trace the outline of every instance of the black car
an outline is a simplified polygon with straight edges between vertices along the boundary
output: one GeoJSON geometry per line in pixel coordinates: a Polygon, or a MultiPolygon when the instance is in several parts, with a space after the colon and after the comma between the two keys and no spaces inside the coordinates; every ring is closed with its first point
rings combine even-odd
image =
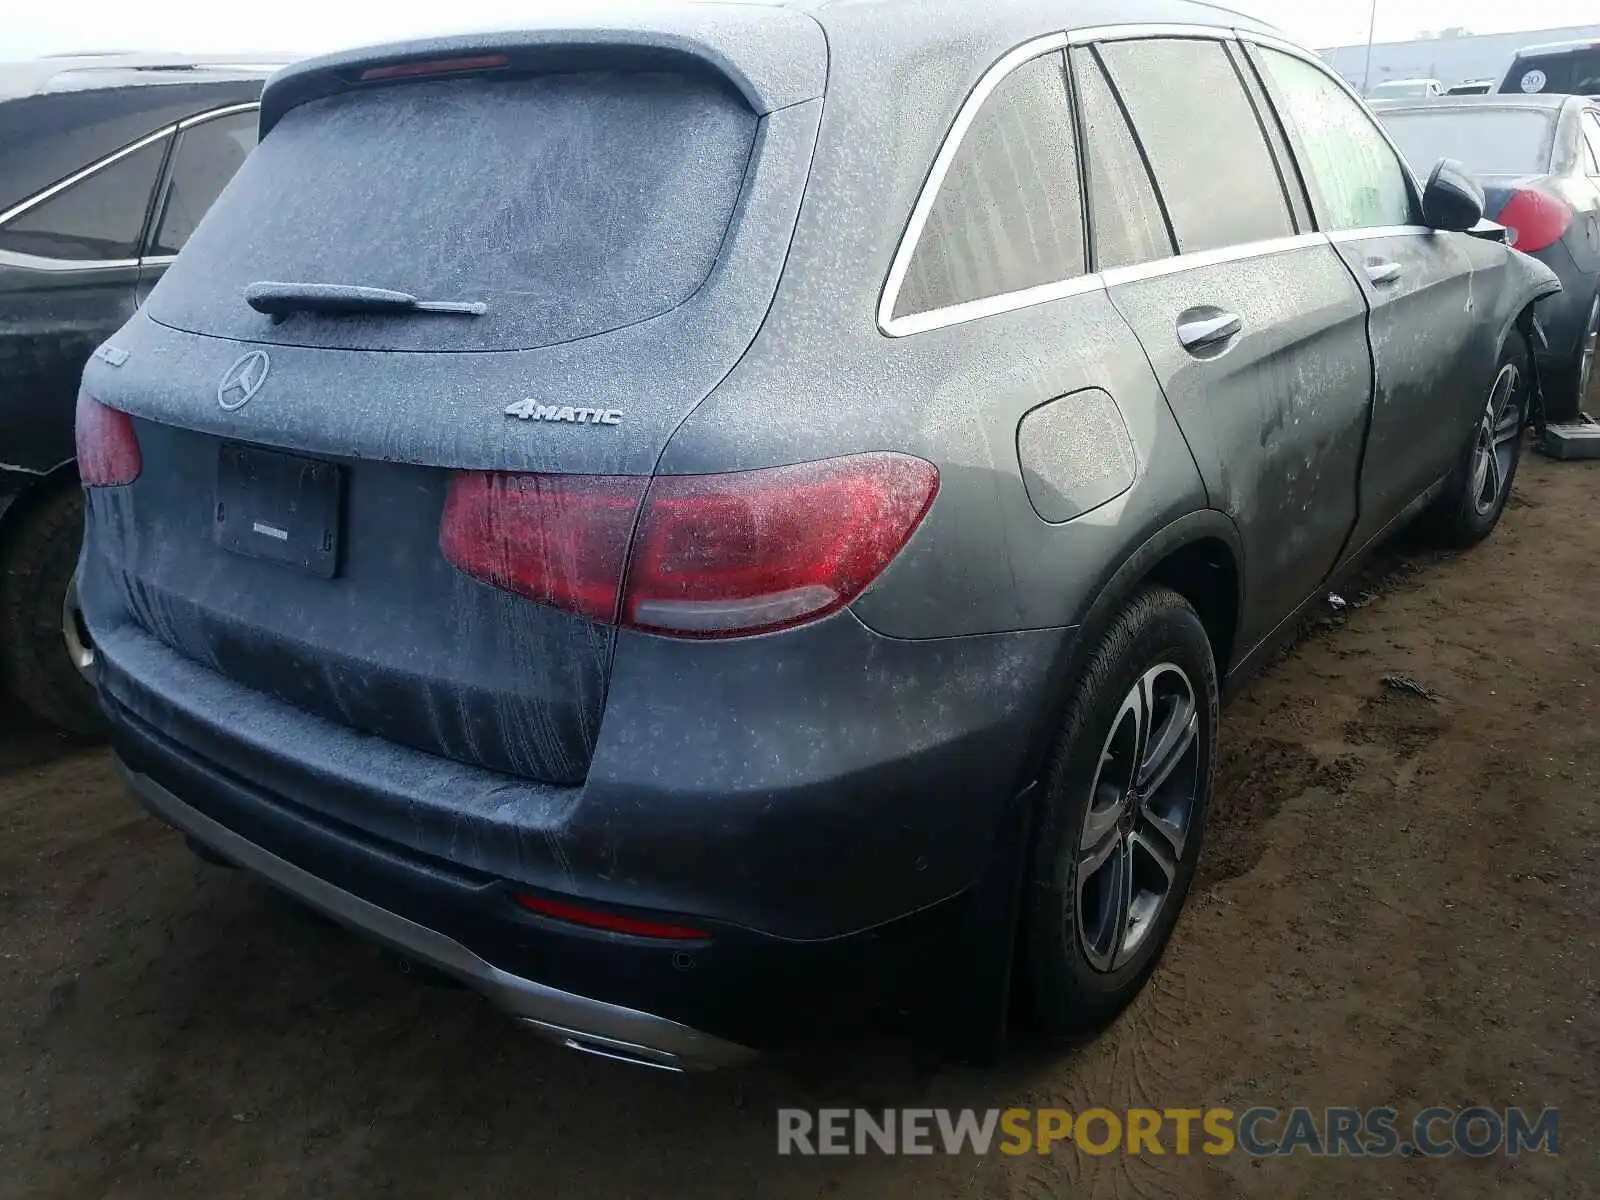
{"type": "Polygon", "coordinates": [[[1508,228],[1513,246],[1545,262],[1563,282],[1563,293],[1540,307],[1549,344],[1540,361],[1545,384],[1545,415],[1553,421],[1572,421],[1588,402],[1597,340],[1600,336],[1600,105],[1579,95],[1497,95],[1477,97],[1446,97],[1419,104],[1378,105],[1377,112],[1397,144],[1419,170],[1445,156],[1464,162],[1484,185],[1487,216],[1508,228]]]}
{"type": "Polygon", "coordinates": [[[477,986],[543,1034],[584,1051],[670,1069],[736,1062],[844,1006],[912,994],[943,1036],[992,1047],[1014,977],[1032,1015],[1058,1034],[1105,1022],[1153,973],[1196,868],[1212,786],[1220,693],[1270,656],[1337,572],[1414,516],[1460,547],[1490,535],[1510,495],[1535,379],[1527,345],[1556,277],[1482,225],[1482,194],[1448,162],[1419,182],[1359,99],[1315,56],[1255,23],[1188,0],[813,1],[799,6],[682,4],[342,53],[288,67],[263,92],[260,142],[157,289],[84,370],[78,438],[89,507],[78,592],[116,759],[143,803],[202,846],[409,956],[477,986]]]}
{"type": "Polygon", "coordinates": [[[1590,39],[1531,46],[1518,50],[1498,90],[1502,94],[1549,95],[1570,94],[1600,96],[1600,41],[1590,39]]]}
{"type": "Polygon", "coordinates": [[[82,503],[74,455],[74,408],[81,371],[94,348],[129,317],[183,246],[200,218],[255,144],[259,92],[272,65],[168,56],[116,54],[48,58],[0,66],[0,467],[0,668],[8,689],[37,714],[73,732],[91,733],[99,723],[93,695],[73,659],[87,654],[64,605],[80,543],[82,503]]]}

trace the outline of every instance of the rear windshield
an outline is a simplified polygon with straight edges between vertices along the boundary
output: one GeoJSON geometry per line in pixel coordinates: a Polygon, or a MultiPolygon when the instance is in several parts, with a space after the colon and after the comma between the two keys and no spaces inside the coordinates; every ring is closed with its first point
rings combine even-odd
{"type": "Polygon", "coordinates": [[[1548,172],[1555,126],[1555,113],[1525,109],[1475,107],[1455,109],[1436,108],[1425,111],[1379,112],[1380,118],[1416,172],[1425,178],[1440,158],[1452,158],[1465,164],[1474,173],[1484,175],[1524,175],[1548,172]]]}
{"type": "Polygon", "coordinates": [[[345,93],[292,108],[262,142],[197,229],[148,303],[157,321],[198,332],[311,346],[413,350],[523,349],[572,340],[648,319],[681,304],[704,282],[719,253],[749,162],[757,119],[734,94],[709,82],[667,73],[579,73],[507,79],[436,80],[345,93]],[[357,285],[404,291],[424,300],[485,302],[483,317],[291,315],[278,324],[246,307],[243,292],[255,281],[357,285]]]}
{"type": "Polygon", "coordinates": [[[1600,95],[1600,46],[1591,50],[1521,57],[1515,60],[1499,90],[1504,92],[1593,95],[1600,95]]]}

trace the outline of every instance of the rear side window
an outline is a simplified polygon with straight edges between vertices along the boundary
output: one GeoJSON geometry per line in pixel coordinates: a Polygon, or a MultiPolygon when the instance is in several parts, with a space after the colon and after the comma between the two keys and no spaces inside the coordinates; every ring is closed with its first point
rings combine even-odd
{"type": "Polygon", "coordinates": [[[1292,235],[1295,231],[1283,187],[1253,106],[1223,45],[1218,41],[1174,39],[1109,43],[1100,50],[1148,156],[1182,253],[1190,253],[1292,235]]]}
{"type": "Polygon", "coordinates": [[[154,320],[196,332],[329,348],[460,351],[530,349],[599,334],[659,316],[687,300],[704,284],[721,252],[750,165],[758,118],[732,88],[717,80],[673,72],[590,72],[516,77],[440,79],[352,90],[291,108],[247,158],[146,303],[154,320]],[[294,315],[274,326],[244,305],[244,290],[255,281],[358,285],[398,290],[425,300],[484,302],[486,314],[472,319],[428,320],[397,316],[350,319],[294,315]]]}
{"type": "Polygon", "coordinates": [[[0,228],[0,249],[34,256],[85,263],[138,258],[145,220],[166,147],[165,138],[138,149],[17,215],[0,228]]]}
{"type": "Polygon", "coordinates": [[[1101,66],[1090,52],[1074,53],[1073,66],[1083,131],[1095,268],[1100,271],[1129,266],[1172,256],[1174,248],[1165,217],[1146,164],[1101,66]]]}
{"type": "Polygon", "coordinates": [[[1272,99],[1289,130],[1291,141],[1309,185],[1321,227],[1329,231],[1409,225],[1417,218],[1413,185],[1398,155],[1365,109],[1322,70],[1294,56],[1263,48],[1259,53],[1272,99]]]}
{"type": "Polygon", "coordinates": [[[1062,56],[1058,51],[1025,63],[1006,76],[981,107],[962,140],[923,227],[891,314],[897,319],[1080,276],[1085,269],[1081,203],[1076,155],[1062,56]]]}
{"type": "Polygon", "coordinates": [[[257,114],[253,110],[204,121],[181,132],[151,253],[166,255],[176,254],[183,248],[198,222],[242,164],[256,140],[257,114]]]}

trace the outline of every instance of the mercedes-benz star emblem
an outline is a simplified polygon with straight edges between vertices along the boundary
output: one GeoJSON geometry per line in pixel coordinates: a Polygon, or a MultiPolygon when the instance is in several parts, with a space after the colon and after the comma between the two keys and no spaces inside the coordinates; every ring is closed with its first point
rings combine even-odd
{"type": "Polygon", "coordinates": [[[270,368],[270,361],[266,351],[254,350],[242,356],[231,365],[218,385],[217,394],[218,403],[224,410],[231,411],[239,409],[255,396],[264,384],[270,368]]]}

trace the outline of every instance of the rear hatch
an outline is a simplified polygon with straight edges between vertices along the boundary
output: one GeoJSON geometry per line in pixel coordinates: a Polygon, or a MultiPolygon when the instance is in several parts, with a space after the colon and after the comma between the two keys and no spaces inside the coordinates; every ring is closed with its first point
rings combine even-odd
{"type": "Polygon", "coordinates": [[[131,415],[143,466],[132,485],[94,490],[89,554],[104,555],[106,598],[176,652],[305,710],[408,746],[526,778],[571,785],[585,778],[602,711],[612,640],[610,625],[524,598],[455,569],[441,551],[441,522],[452,491],[509,473],[648,477],[675,427],[732,367],[757,332],[780,276],[814,142],[825,62],[815,23],[787,11],[672,15],[672,28],[569,30],[455,39],[319,60],[279,74],[263,99],[263,139],[135,318],[85,372],[85,392],[131,415]],[[465,311],[400,311],[354,287],[465,306],[465,311]],[[330,312],[329,286],[354,310],[330,312]]]}

